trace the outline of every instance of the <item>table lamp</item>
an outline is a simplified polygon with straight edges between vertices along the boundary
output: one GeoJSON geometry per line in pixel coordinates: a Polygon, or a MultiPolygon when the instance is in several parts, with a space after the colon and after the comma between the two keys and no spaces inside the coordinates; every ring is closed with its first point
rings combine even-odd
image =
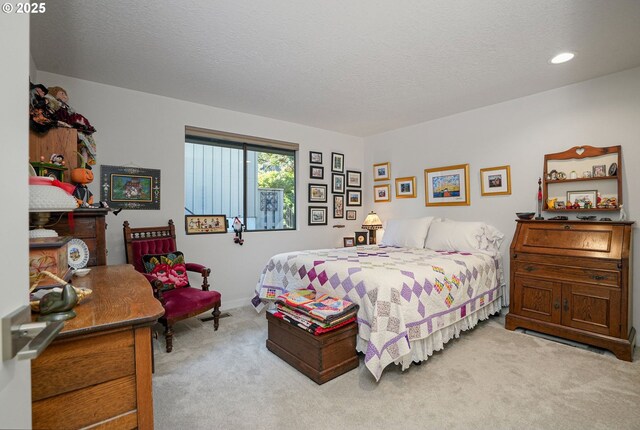
{"type": "Polygon", "coordinates": [[[57,231],[45,229],[47,223],[51,212],[70,212],[77,208],[77,201],[63,188],[67,186],[74,187],[70,184],[65,184],[48,177],[31,176],[29,179],[29,212],[32,213],[32,222],[36,227],[28,233],[30,238],[53,237],[58,237],[57,231]]]}
{"type": "Polygon", "coordinates": [[[382,227],[382,222],[378,216],[375,212],[371,211],[367,216],[362,226],[363,229],[369,230],[370,239],[368,244],[376,244],[376,230],[381,229],[382,227]]]}

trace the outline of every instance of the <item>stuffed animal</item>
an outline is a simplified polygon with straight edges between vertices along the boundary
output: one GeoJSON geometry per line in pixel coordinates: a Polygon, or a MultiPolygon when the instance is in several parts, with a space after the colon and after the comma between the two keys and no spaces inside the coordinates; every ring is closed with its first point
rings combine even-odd
{"type": "Polygon", "coordinates": [[[243,245],[244,241],[242,238],[242,232],[244,228],[244,226],[238,217],[235,217],[234,221],[233,222],[233,229],[235,233],[234,242],[240,245],[243,245]]]}

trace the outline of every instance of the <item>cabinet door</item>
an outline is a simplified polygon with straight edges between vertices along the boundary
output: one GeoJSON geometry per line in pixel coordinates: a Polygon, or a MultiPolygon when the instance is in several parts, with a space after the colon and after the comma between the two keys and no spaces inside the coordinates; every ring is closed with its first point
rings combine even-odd
{"type": "Polygon", "coordinates": [[[561,285],[560,283],[525,277],[518,277],[515,281],[515,295],[514,299],[515,314],[547,322],[557,323],[561,323],[561,308],[560,304],[561,296],[561,285]]]}
{"type": "Polygon", "coordinates": [[[606,288],[583,284],[563,284],[562,298],[563,302],[562,325],[585,330],[590,332],[619,337],[620,333],[620,289],[606,288]]]}

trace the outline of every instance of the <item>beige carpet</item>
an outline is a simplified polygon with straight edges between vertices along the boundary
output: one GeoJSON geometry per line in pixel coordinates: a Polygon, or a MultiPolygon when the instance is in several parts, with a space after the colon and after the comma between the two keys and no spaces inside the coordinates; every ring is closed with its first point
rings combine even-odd
{"type": "Polygon", "coordinates": [[[403,372],[396,366],[388,367],[378,384],[361,362],[359,368],[319,386],[267,350],[265,344],[267,333],[264,312],[258,315],[251,307],[230,310],[231,316],[221,320],[219,332],[214,332],[212,322],[204,323],[192,318],[175,326],[174,352],[166,354],[162,335],[154,342],[156,366],[153,382],[155,423],[157,429],[352,429],[356,428],[405,429],[640,429],[640,356],[633,363],[623,362],[610,355],[603,355],[521,333],[508,331],[503,328],[503,318],[492,318],[453,341],[423,364],[403,372]]]}

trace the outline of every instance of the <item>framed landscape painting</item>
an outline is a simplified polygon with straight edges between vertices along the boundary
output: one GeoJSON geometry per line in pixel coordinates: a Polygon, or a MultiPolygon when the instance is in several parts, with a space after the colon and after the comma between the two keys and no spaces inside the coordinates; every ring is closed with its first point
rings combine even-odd
{"type": "Polygon", "coordinates": [[[373,168],[374,180],[375,181],[389,180],[390,178],[390,165],[389,161],[384,163],[374,164],[373,168]]]}
{"type": "Polygon", "coordinates": [[[346,180],[348,188],[349,187],[361,188],[361,172],[357,171],[346,170],[347,180],[346,180]]]}
{"type": "Polygon", "coordinates": [[[327,225],[327,207],[311,206],[309,208],[308,225],[312,226],[313,225],[327,225]]]}
{"type": "Polygon", "coordinates": [[[416,198],[416,176],[411,177],[395,178],[395,184],[396,198],[416,198]]]}
{"type": "Polygon", "coordinates": [[[425,206],[441,206],[470,205],[469,174],[469,164],[456,165],[429,169],[424,169],[425,183],[425,206]]]}
{"type": "Polygon", "coordinates": [[[314,202],[327,203],[327,184],[309,184],[309,191],[308,202],[314,202]]]}

